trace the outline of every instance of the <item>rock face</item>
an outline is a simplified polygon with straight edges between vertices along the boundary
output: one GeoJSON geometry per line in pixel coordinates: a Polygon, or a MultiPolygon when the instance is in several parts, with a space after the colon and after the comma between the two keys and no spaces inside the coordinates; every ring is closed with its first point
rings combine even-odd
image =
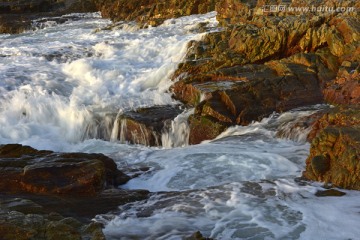
{"type": "Polygon", "coordinates": [[[1,175],[0,186],[1,192],[12,192],[16,193],[23,192],[51,194],[94,195],[100,192],[106,188],[115,187],[131,179],[117,169],[116,165],[113,160],[101,154],[69,153],[55,153],[47,151],[38,151],[29,147],[13,144],[15,145],[5,145],[0,147],[0,167],[1,175]]]}
{"type": "MultiPolygon", "coordinates": [[[[173,77],[176,81],[172,88],[175,98],[185,103],[196,107],[195,113],[190,119],[190,143],[197,143],[207,139],[213,139],[222,130],[229,126],[238,124],[246,125],[253,121],[258,121],[275,111],[280,112],[307,105],[321,103],[325,100],[346,98],[348,102],[353,103],[357,102],[358,83],[357,74],[353,72],[360,61],[358,54],[352,54],[360,50],[359,40],[359,19],[355,11],[326,13],[316,12],[309,12],[305,14],[292,11],[270,13],[263,10],[263,6],[271,3],[267,1],[243,1],[223,0],[216,3],[217,18],[224,30],[210,33],[198,42],[191,42],[185,63],[180,64],[173,77]],[[206,127],[214,124],[222,126],[214,128],[213,134],[209,134],[206,127]],[[199,127],[199,123],[203,123],[203,130],[199,127]],[[343,65],[348,66],[345,73],[343,65]]],[[[303,2],[293,1],[288,7],[296,7],[328,5],[333,6],[329,1],[316,2],[310,1],[303,2]]],[[[340,6],[356,8],[360,4],[350,1],[343,1],[340,6]]]]}
{"type": "Polygon", "coordinates": [[[32,21],[35,19],[47,17],[53,17],[71,13],[80,12],[93,12],[97,11],[96,5],[93,0],[30,0],[32,1],[24,0],[8,0],[0,2],[0,33],[7,33],[14,34],[23,32],[23,31],[31,29],[32,25],[32,21]]]}
{"type": "Polygon", "coordinates": [[[168,1],[156,0],[139,0],[135,1],[117,0],[95,0],[104,18],[109,18],[114,21],[119,21],[123,20],[128,21],[136,21],[141,26],[156,26],[162,23],[166,19],[179,17],[194,14],[206,13],[215,10],[215,0],[196,0],[182,1],[172,0],[168,1]]]}
{"type": "Polygon", "coordinates": [[[124,113],[117,119],[116,123],[118,131],[117,132],[117,139],[123,142],[129,142],[133,144],[140,144],[148,146],[161,146],[161,136],[162,134],[170,124],[172,120],[183,111],[177,106],[155,106],[148,108],[141,108],[134,111],[129,111],[124,113]]]}
{"type": "Polygon", "coordinates": [[[85,224],[71,217],[64,217],[59,214],[54,212],[48,213],[45,212],[43,207],[30,200],[18,198],[10,198],[6,199],[0,199],[1,208],[0,213],[0,233],[2,239],[14,239],[18,240],[37,239],[95,239],[100,240],[106,238],[102,232],[101,224],[95,223],[85,224]]]}
{"type": "Polygon", "coordinates": [[[337,108],[326,114],[319,120],[315,124],[312,130],[317,132],[316,136],[313,140],[311,146],[310,155],[306,162],[306,170],[303,174],[304,177],[311,180],[320,181],[333,184],[338,187],[360,190],[360,131],[360,110],[359,106],[353,106],[350,108],[337,108]]]}
{"type": "Polygon", "coordinates": [[[343,65],[347,65],[347,67],[343,67],[339,70],[338,75],[335,79],[328,83],[324,90],[324,94],[325,98],[329,103],[334,104],[349,104],[351,105],[360,103],[360,65],[355,65],[350,62],[344,62],[343,65]]]}

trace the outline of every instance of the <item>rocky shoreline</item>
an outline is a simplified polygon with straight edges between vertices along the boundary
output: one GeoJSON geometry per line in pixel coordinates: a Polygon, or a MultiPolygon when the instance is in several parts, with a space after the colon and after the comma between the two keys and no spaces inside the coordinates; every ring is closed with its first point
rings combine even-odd
{"type": "MultiPolygon", "coordinates": [[[[258,1],[214,0],[170,1],[146,0],[133,1],[113,0],[75,1],[66,0],[54,1],[8,1],[0,2],[0,33],[19,33],[31,28],[32,21],[40,17],[54,17],[73,12],[101,11],[102,16],[117,21],[136,21],[140,27],[157,26],[167,19],[182,16],[216,11],[221,30],[207,34],[200,42],[189,42],[187,55],[172,77],[174,83],[171,89],[174,98],[182,102],[185,107],[194,107],[195,111],[189,118],[189,144],[197,144],[205,140],[213,139],[230,126],[247,125],[254,121],[258,121],[274,112],[283,112],[299,107],[323,103],[337,106],[316,116],[311,122],[313,126],[308,138],[311,143],[311,149],[302,178],[312,181],[320,181],[340,188],[360,190],[360,33],[359,2],[347,0],[341,2],[328,0],[318,1],[294,1],[286,7],[326,6],[335,8],[342,7],[355,11],[329,12],[264,11],[264,5],[278,5],[282,2],[264,0],[258,1]]],[[[131,178],[119,170],[113,160],[101,154],[67,153],[56,153],[49,151],[41,151],[21,145],[12,144],[0,146],[0,169],[1,173],[0,188],[0,235],[8,239],[64,239],[105,239],[100,225],[89,221],[97,214],[110,211],[119,205],[148,198],[148,191],[129,191],[118,189],[119,185],[126,183],[131,178]],[[93,204],[98,206],[95,211],[93,204]]],[[[123,123],[128,132],[118,139],[132,143],[157,146],[164,126],[182,111],[164,106],[124,113],[118,120],[119,127],[123,123]],[[145,131],[146,138],[135,135],[145,131]]]]}
{"type": "Polygon", "coordinates": [[[174,98],[182,101],[185,105],[195,107],[195,113],[189,117],[190,132],[189,143],[194,144],[214,138],[227,128],[234,125],[246,125],[254,121],[258,121],[274,112],[281,112],[307,105],[326,103],[339,106],[314,123],[314,129],[311,133],[311,151],[303,177],[309,180],[331,183],[338,187],[360,190],[357,184],[358,166],[360,155],[358,116],[360,100],[360,57],[360,19],[358,14],[360,4],[353,1],[294,1],[284,4],[278,1],[236,1],[232,0],[212,1],[191,1],[185,4],[174,1],[167,3],[159,1],[138,1],[139,5],[124,0],[97,2],[104,17],[109,17],[113,20],[135,20],[142,27],[149,25],[155,26],[161,23],[164,19],[215,10],[222,30],[207,34],[200,42],[191,42],[184,62],[180,64],[173,77],[175,82],[171,89],[174,98]],[[310,6],[314,8],[344,9],[347,11],[315,11],[299,12],[288,9],[297,8],[301,9],[310,6]],[[289,11],[264,12],[264,5],[285,5],[289,11]],[[327,120],[333,117],[355,119],[350,121],[327,120]],[[125,15],[130,8],[131,14],[125,15]]]}

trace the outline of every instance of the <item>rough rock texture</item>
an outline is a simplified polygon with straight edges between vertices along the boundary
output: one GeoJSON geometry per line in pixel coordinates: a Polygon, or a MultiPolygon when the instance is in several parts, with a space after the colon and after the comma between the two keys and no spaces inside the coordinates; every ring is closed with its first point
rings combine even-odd
{"type": "Polygon", "coordinates": [[[326,101],[332,104],[356,104],[360,103],[360,64],[355,65],[348,61],[344,61],[342,65],[345,66],[340,68],[338,75],[335,79],[328,83],[326,87],[323,92],[325,97],[326,101]]]}
{"type": "Polygon", "coordinates": [[[0,199],[0,233],[1,239],[8,240],[20,240],[37,239],[41,240],[50,239],[85,239],[102,240],[106,238],[102,232],[102,225],[94,222],[87,224],[81,222],[71,217],[65,217],[55,212],[47,213],[42,206],[39,205],[28,199],[14,198],[9,198],[5,199],[0,199]]]}
{"type": "Polygon", "coordinates": [[[119,21],[123,20],[130,21],[136,21],[141,27],[150,25],[151,26],[157,26],[167,19],[194,14],[206,13],[215,10],[215,0],[191,0],[187,1],[171,0],[167,1],[161,0],[139,0],[135,1],[119,0],[95,0],[104,18],[109,18],[114,21],[119,21]]]}
{"type": "MultiPolygon", "coordinates": [[[[221,125],[223,130],[230,125],[240,124],[245,125],[267,116],[275,111],[280,112],[289,110],[297,107],[324,102],[324,94],[328,103],[332,99],[347,98],[352,103],[357,102],[358,90],[357,72],[353,72],[359,62],[359,19],[356,11],[340,12],[309,12],[305,14],[293,11],[271,13],[263,11],[262,7],[266,4],[277,4],[270,1],[245,1],[223,0],[216,3],[217,18],[223,28],[222,31],[210,33],[198,42],[191,42],[185,62],[180,64],[173,77],[176,82],[172,88],[175,98],[185,103],[196,107],[195,114],[190,120],[190,139],[198,139],[189,143],[197,143],[202,140],[213,138],[216,134],[211,135],[205,130],[202,137],[198,125],[201,117],[205,117],[209,120],[221,125]],[[344,65],[347,69],[346,81],[336,80],[345,77],[344,65]]],[[[352,1],[345,1],[340,4],[329,1],[316,2],[312,1],[292,1],[289,7],[320,6],[340,6],[357,8],[359,4],[352,1]]]]}
{"type": "Polygon", "coordinates": [[[17,144],[0,145],[0,239],[105,239],[101,224],[90,221],[98,214],[103,214],[116,209],[120,205],[136,201],[147,199],[150,194],[144,190],[130,191],[115,188],[121,184],[127,182],[130,178],[117,169],[115,162],[111,159],[101,154],[69,153],[56,153],[49,151],[39,151],[30,147],[17,144]]]}
{"type": "Polygon", "coordinates": [[[317,132],[316,136],[313,140],[311,146],[310,155],[306,162],[306,170],[303,174],[304,177],[311,180],[320,181],[327,183],[331,183],[338,187],[360,190],[360,117],[360,110],[359,106],[353,106],[350,108],[336,108],[329,113],[325,114],[322,118],[315,123],[313,131],[317,132]]]}
{"type": "Polygon", "coordinates": [[[23,31],[31,29],[33,20],[40,18],[49,17],[53,17],[71,13],[80,12],[93,12],[97,11],[96,5],[93,0],[30,0],[32,1],[24,0],[6,0],[0,2],[0,33],[7,33],[14,34],[23,32],[23,31]]]}
{"type": "Polygon", "coordinates": [[[166,131],[166,128],[176,116],[177,116],[183,111],[177,106],[153,106],[155,107],[137,109],[136,111],[129,111],[124,113],[117,119],[118,131],[117,137],[120,141],[125,142],[129,142],[135,144],[140,144],[148,146],[161,146],[161,136],[164,131],[166,131]]]}
{"type": "Polygon", "coordinates": [[[14,144],[0,146],[0,188],[1,192],[17,193],[24,192],[51,194],[93,195],[97,194],[106,188],[115,187],[128,181],[130,178],[117,169],[116,165],[113,160],[101,154],[69,153],[56,153],[48,151],[38,151],[30,147],[14,144]]]}

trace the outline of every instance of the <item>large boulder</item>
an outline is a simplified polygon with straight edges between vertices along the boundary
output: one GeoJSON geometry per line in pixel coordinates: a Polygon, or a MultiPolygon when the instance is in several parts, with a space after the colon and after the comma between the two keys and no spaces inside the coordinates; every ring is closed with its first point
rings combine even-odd
{"type": "Polygon", "coordinates": [[[0,145],[0,239],[91,239],[98,240],[105,239],[102,229],[102,225],[92,221],[95,216],[115,210],[117,206],[149,198],[149,192],[145,190],[124,190],[116,187],[121,184],[125,183],[131,178],[117,169],[115,162],[111,159],[101,154],[69,153],[57,153],[50,151],[40,151],[30,147],[17,144],[0,145]]]}
{"type": "Polygon", "coordinates": [[[23,192],[49,194],[95,195],[107,188],[112,188],[125,183],[130,179],[129,177],[117,169],[115,162],[111,159],[101,154],[71,153],[56,153],[49,151],[38,151],[30,147],[14,144],[0,146],[0,192],[16,193],[23,192]]]}
{"type": "Polygon", "coordinates": [[[313,129],[315,137],[311,144],[310,155],[306,161],[306,169],[303,174],[306,179],[328,183],[338,187],[350,189],[360,190],[360,117],[360,110],[359,106],[353,106],[350,108],[336,108],[326,114],[319,120],[315,124],[313,129]]]}
{"type": "Polygon", "coordinates": [[[235,125],[246,125],[254,121],[258,121],[274,112],[281,112],[303,106],[315,104],[324,102],[321,90],[322,78],[317,71],[322,64],[315,54],[299,54],[301,55],[278,61],[270,61],[262,67],[258,76],[256,70],[252,76],[247,76],[248,72],[244,71],[244,67],[236,67],[239,69],[236,74],[230,75],[244,80],[234,82],[231,88],[215,89],[211,94],[207,93],[208,98],[196,106],[195,114],[190,120],[190,143],[194,144],[209,139],[216,137],[215,133],[210,136],[208,131],[203,131],[203,137],[199,137],[199,123],[204,122],[212,122],[223,127],[216,127],[219,133],[228,126],[235,125]],[[203,117],[206,117],[207,121],[202,121],[203,117]]]}

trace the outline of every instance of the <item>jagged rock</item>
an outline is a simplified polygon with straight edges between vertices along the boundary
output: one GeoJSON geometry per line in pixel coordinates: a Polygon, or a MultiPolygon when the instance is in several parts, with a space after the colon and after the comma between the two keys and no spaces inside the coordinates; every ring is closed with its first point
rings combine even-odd
{"type": "MultiPolygon", "coordinates": [[[[198,119],[205,117],[214,123],[217,123],[223,126],[236,125],[246,125],[255,120],[258,121],[276,111],[281,112],[303,106],[320,103],[323,101],[321,90],[322,82],[315,70],[317,63],[321,65],[316,55],[306,54],[302,56],[296,56],[279,61],[272,61],[263,66],[262,71],[258,76],[256,70],[250,78],[245,71],[240,71],[236,74],[232,75],[240,79],[243,75],[243,81],[234,84],[230,89],[212,91],[210,98],[197,105],[195,110],[194,119],[198,119]]],[[[199,121],[190,121],[190,140],[195,133],[197,139],[211,139],[216,136],[211,137],[207,131],[203,132],[204,137],[199,137],[200,134],[199,121]]],[[[190,143],[196,143],[199,141],[190,141],[190,143]]]]}
{"type": "Polygon", "coordinates": [[[0,170],[1,174],[0,181],[0,188],[2,192],[11,192],[15,193],[24,192],[48,194],[96,195],[106,188],[115,187],[128,181],[130,178],[117,169],[115,162],[111,159],[101,154],[71,153],[56,153],[49,151],[38,151],[30,147],[14,144],[0,146],[0,170]]]}
{"type": "Polygon", "coordinates": [[[171,18],[175,18],[188,15],[206,13],[215,10],[215,0],[201,0],[179,1],[173,0],[169,1],[153,0],[139,0],[135,1],[117,0],[96,0],[103,17],[108,18],[114,21],[126,20],[127,21],[136,21],[141,27],[149,25],[154,26],[160,25],[165,20],[171,18]]]}
{"type": "Polygon", "coordinates": [[[134,111],[129,111],[122,114],[117,120],[115,124],[118,126],[117,137],[120,141],[125,142],[129,142],[135,144],[140,144],[148,146],[161,146],[161,136],[163,132],[173,119],[180,114],[183,110],[178,106],[156,106],[148,108],[141,108],[134,111]]]}
{"type": "Polygon", "coordinates": [[[332,81],[328,83],[323,91],[326,101],[332,104],[360,104],[360,67],[359,63],[354,63],[348,62],[347,66],[345,61],[344,63],[342,63],[346,66],[340,68],[337,78],[332,81]]]}
{"type": "Polygon", "coordinates": [[[360,111],[358,106],[353,106],[350,108],[344,108],[346,109],[337,108],[326,114],[322,118],[316,122],[313,129],[317,134],[311,133],[316,136],[312,142],[309,156],[306,162],[306,169],[302,175],[309,180],[320,181],[327,183],[331,183],[335,186],[343,188],[360,190],[360,181],[359,177],[360,161],[360,111]]]}
{"type": "MultiPolygon", "coordinates": [[[[356,54],[360,49],[359,40],[359,19],[356,13],[350,11],[345,13],[337,12],[328,13],[312,11],[304,14],[289,11],[272,13],[264,12],[262,7],[267,4],[277,4],[270,1],[245,1],[221,0],[216,3],[217,18],[223,27],[223,31],[210,33],[200,41],[189,43],[189,49],[185,62],[180,64],[173,77],[176,81],[172,88],[175,98],[185,103],[196,107],[195,114],[190,120],[190,127],[193,131],[189,135],[195,134],[197,140],[192,143],[214,137],[203,131],[204,137],[200,137],[199,124],[201,117],[205,117],[214,123],[221,125],[223,130],[230,125],[240,124],[245,125],[253,121],[260,120],[275,111],[280,112],[294,108],[323,102],[323,90],[328,101],[332,98],[340,99],[338,92],[344,92],[333,82],[341,65],[347,66],[358,61],[360,55],[356,54]],[[193,122],[197,127],[191,126],[193,122]]],[[[335,3],[331,1],[293,1],[286,6],[293,7],[319,6],[356,8],[360,4],[350,1],[344,1],[340,3],[335,3]]],[[[357,95],[357,81],[352,72],[352,80],[348,80],[344,87],[349,91],[345,93],[355,100],[357,95]]]]}

